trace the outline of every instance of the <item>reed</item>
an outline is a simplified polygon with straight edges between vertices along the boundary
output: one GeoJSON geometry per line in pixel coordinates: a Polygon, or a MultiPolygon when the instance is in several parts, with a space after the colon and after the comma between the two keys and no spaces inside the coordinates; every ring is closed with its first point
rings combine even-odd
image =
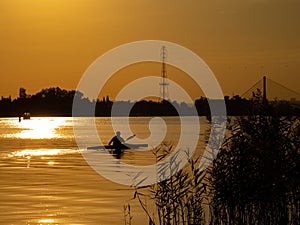
{"type": "Polygon", "coordinates": [[[256,224],[279,225],[287,224],[292,225],[299,224],[299,206],[300,200],[299,196],[300,180],[300,148],[299,127],[300,123],[299,118],[282,116],[277,113],[276,105],[270,105],[266,103],[256,102],[255,103],[249,116],[237,119],[230,125],[231,135],[224,143],[217,157],[209,171],[210,176],[210,194],[211,198],[210,205],[210,224],[226,225],[245,224],[256,224]]]}
{"type": "Polygon", "coordinates": [[[130,225],[132,224],[132,220],[133,216],[131,214],[131,208],[129,202],[127,205],[126,203],[123,207],[124,224],[125,225],[130,225]]]}
{"type": "MultiPolygon", "coordinates": [[[[300,117],[283,116],[278,113],[276,103],[271,105],[257,98],[253,102],[253,106],[248,116],[236,118],[228,123],[229,134],[215,159],[216,147],[213,139],[210,143],[211,153],[204,156],[214,161],[206,171],[199,170],[199,159],[190,159],[188,164],[183,170],[178,170],[177,160],[171,159],[169,163],[163,164],[159,169],[164,170],[169,169],[173,176],[154,185],[135,189],[134,198],[138,200],[149,219],[149,225],[201,225],[205,224],[216,225],[296,225],[300,224],[300,117]],[[208,215],[204,212],[204,206],[207,202],[209,206],[208,215]],[[151,207],[154,203],[155,207],[151,207]]],[[[173,148],[168,144],[155,148],[154,153],[158,162],[169,156],[173,148]]],[[[217,144],[218,135],[213,135],[217,144]]],[[[209,132],[217,132],[216,129],[209,132]]],[[[164,174],[160,173],[162,178],[164,174]]]]}
{"type": "MultiPolygon", "coordinates": [[[[149,225],[182,225],[197,224],[201,225],[204,224],[203,196],[206,190],[205,186],[203,183],[205,176],[204,172],[199,170],[197,165],[199,160],[193,159],[189,160],[188,166],[181,170],[178,170],[178,165],[176,165],[176,160],[171,159],[169,163],[164,164],[161,169],[171,169],[170,173],[175,175],[157,184],[145,187],[136,188],[134,196],[134,199],[138,199],[142,208],[149,218],[149,225]],[[155,204],[154,210],[153,211],[148,208],[147,202],[151,204],[151,202],[155,204]]],[[[172,146],[162,145],[154,150],[154,153],[158,161],[163,160],[172,150],[172,146]]],[[[159,173],[163,177],[163,173],[159,173]]],[[[177,158],[177,155],[173,156],[177,158]]]]}

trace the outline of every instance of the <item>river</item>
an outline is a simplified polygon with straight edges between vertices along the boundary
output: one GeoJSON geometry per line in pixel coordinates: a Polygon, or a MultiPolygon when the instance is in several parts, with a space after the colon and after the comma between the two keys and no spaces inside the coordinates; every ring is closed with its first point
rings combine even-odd
{"type": "MultiPolygon", "coordinates": [[[[95,171],[85,159],[82,153],[88,150],[77,145],[74,134],[74,118],[68,117],[33,117],[29,120],[23,120],[19,123],[18,118],[0,118],[0,191],[1,195],[0,212],[0,224],[25,225],[60,225],[64,224],[73,225],[109,225],[124,224],[123,205],[130,203],[131,207],[132,224],[137,225],[148,224],[147,218],[136,201],[131,200],[134,192],[134,188],[114,182],[95,171]]],[[[159,140],[176,145],[180,137],[182,128],[180,121],[177,117],[166,117],[153,122],[149,128],[150,117],[137,117],[129,119],[132,132],[137,135],[129,141],[135,143],[135,139],[145,139],[152,135],[157,136],[159,140]],[[165,120],[166,135],[161,139],[161,121],[165,120]]],[[[120,160],[124,163],[138,166],[149,165],[156,161],[151,151],[139,151],[130,149],[125,151],[120,160]]],[[[107,117],[95,118],[97,133],[103,144],[107,144],[114,133],[111,124],[111,119],[107,117]]],[[[90,140],[89,129],[86,124],[88,118],[75,118],[77,127],[81,132],[80,140],[86,140],[87,145],[97,145],[98,141],[90,140]]],[[[197,152],[203,152],[205,141],[205,132],[210,126],[204,117],[199,118],[201,126],[198,133],[197,152]]],[[[124,138],[129,137],[129,133],[122,133],[124,138]]],[[[94,151],[93,154],[101,154],[101,152],[94,151]]],[[[148,143],[150,147],[156,144],[148,143]]],[[[122,117],[118,122],[122,123],[122,117]]],[[[193,127],[192,123],[187,125],[193,127]]]]}

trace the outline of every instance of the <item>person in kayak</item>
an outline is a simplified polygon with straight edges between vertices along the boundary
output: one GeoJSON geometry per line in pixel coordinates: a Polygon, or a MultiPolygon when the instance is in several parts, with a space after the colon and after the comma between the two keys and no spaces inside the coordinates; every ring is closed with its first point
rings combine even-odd
{"type": "Polygon", "coordinates": [[[115,136],[110,140],[108,144],[113,146],[115,150],[115,153],[118,155],[120,155],[122,151],[122,147],[124,142],[125,142],[123,138],[122,139],[120,131],[117,131],[115,136]]]}

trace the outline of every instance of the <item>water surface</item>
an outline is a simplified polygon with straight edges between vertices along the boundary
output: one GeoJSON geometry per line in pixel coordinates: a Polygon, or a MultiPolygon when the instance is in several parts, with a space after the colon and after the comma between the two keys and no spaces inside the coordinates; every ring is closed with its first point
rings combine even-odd
{"type": "MultiPolygon", "coordinates": [[[[72,118],[50,117],[33,118],[29,120],[24,120],[19,123],[18,118],[0,118],[0,189],[1,193],[0,214],[0,224],[28,225],[65,224],[79,225],[98,224],[107,225],[124,224],[123,213],[123,205],[130,203],[133,217],[132,224],[147,224],[147,220],[136,201],[131,201],[134,190],[130,187],[118,184],[104,178],[93,170],[80,153],[87,150],[78,148],[74,136],[72,118]]],[[[155,161],[152,151],[144,151],[126,150],[120,161],[134,165],[148,165],[155,161]]],[[[149,124],[149,117],[130,118],[131,129],[140,138],[145,138],[150,135],[149,124]]],[[[176,143],[180,135],[180,121],[175,117],[164,118],[166,122],[168,131],[164,141],[176,143]]],[[[103,142],[107,143],[114,133],[111,127],[110,118],[96,118],[98,134],[103,142]]],[[[204,118],[200,118],[201,125],[200,138],[198,147],[202,152],[205,141],[204,132],[208,125],[204,118]]],[[[88,135],[88,129],[85,125],[86,118],[75,118],[81,129],[87,131],[86,139],[88,144],[93,144],[88,135]]],[[[153,129],[159,137],[161,130],[155,129],[155,123],[153,129]]]]}

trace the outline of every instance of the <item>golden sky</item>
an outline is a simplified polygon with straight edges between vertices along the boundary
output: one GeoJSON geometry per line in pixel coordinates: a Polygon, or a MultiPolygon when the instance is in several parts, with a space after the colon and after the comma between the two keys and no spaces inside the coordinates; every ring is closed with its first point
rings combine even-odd
{"type": "MultiPolygon", "coordinates": [[[[222,88],[225,95],[242,94],[264,75],[300,93],[299,81],[300,63],[300,0],[185,0],[72,0],[0,0],[0,71],[1,75],[0,96],[17,96],[19,87],[25,87],[28,93],[32,94],[46,87],[57,86],[67,89],[75,89],[82,75],[89,65],[98,57],[113,48],[129,42],[150,39],[170,41],[184,46],[195,52],[205,61],[215,74],[222,88]]],[[[191,84],[191,94],[193,98],[200,96],[198,88],[191,84]]],[[[171,74],[172,68],[168,73],[169,79],[180,80],[182,76],[171,74]]],[[[104,92],[108,95],[113,95],[109,88],[104,92]]],[[[157,66],[157,75],[160,75],[160,66],[157,66]]],[[[117,87],[124,84],[113,82],[117,87]]],[[[136,70],[136,75],[144,72],[136,70]]],[[[189,81],[182,80],[189,86],[189,81]]],[[[135,71],[129,69],[127,73],[135,71]]]]}

